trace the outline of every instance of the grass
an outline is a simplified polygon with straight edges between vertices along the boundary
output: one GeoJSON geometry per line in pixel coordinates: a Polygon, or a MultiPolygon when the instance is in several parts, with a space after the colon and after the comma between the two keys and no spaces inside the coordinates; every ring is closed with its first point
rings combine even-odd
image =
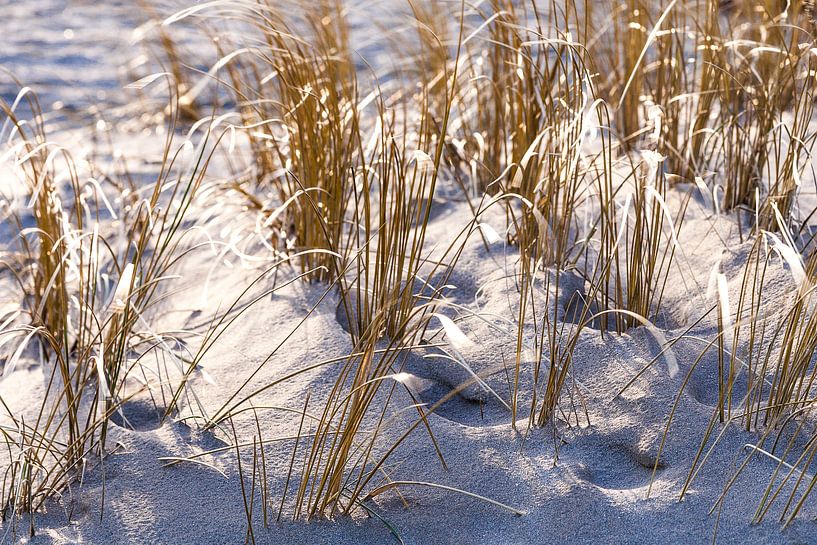
{"type": "Polygon", "coordinates": [[[271,208],[247,190],[237,186],[264,215],[264,225],[271,230],[278,249],[285,251],[324,248],[328,253],[303,253],[302,270],[313,270],[317,280],[331,280],[341,272],[336,256],[342,245],[343,223],[352,187],[351,174],[360,162],[358,91],[344,18],[339,3],[327,0],[319,2],[315,10],[304,12],[297,22],[309,28],[310,34],[306,40],[295,34],[280,9],[270,2],[259,3],[251,12],[253,26],[257,27],[257,42],[233,56],[226,39],[217,43],[225,76],[215,75],[233,94],[241,124],[249,141],[254,162],[250,175],[255,187],[273,193],[279,204],[271,208]]]}
{"type": "MultiPolygon", "coordinates": [[[[12,105],[1,104],[12,133],[9,144],[20,175],[28,184],[28,198],[37,227],[20,233],[16,273],[23,301],[19,320],[4,322],[3,343],[22,338],[5,369],[9,374],[28,345],[39,347],[45,392],[32,394],[32,412],[17,414],[4,402],[8,420],[2,431],[10,463],[5,469],[2,491],[3,512],[14,521],[24,513],[35,513],[48,500],[79,479],[87,465],[104,464],[107,451],[106,438],[112,417],[139,391],[129,384],[129,378],[140,375],[163,391],[164,377],[147,377],[154,370],[146,361],[162,356],[180,362],[173,336],[153,331],[148,320],[168,291],[165,287],[175,266],[196,247],[182,222],[202,183],[208,157],[205,135],[193,164],[184,165],[172,147],[173,126],[169,127],[161,168],[153,187],[147,187],[130,215],[120,218],[110,208],[110,203],[126,201],[124,194],[114,198],[113,189],[80,181],[80,170],[67,151],[47,139],[42,125],[31,125],[18,118],[12,105]],[[125,233],[122,240],[106,239],[104,230],[125,233]]],[[[35,120],[41,116],[35,96],[27,98],[35,120]]],[[[34,532],[32,515],[30,533],[34,532]]]]}
{"type": "MultiPolygon", "coordinates": [[[[135,32],[146,49],[148,59],[155,61],[172,77],[172,82],[175,87],[175,94],[179,97],[178,106],[178,115],[183,121],[194,122],[202,117],[202,112],[196,98],[192,96],[194,88],[190,74],[192,70],[186,66],[183,59],[187,56],[180,50],[179,45],[163,24],[157,12],[157,6],[148,0],[139,0],[138,5],[140,10],[150,18],[135,32]]],[[[172,112],[168,107],[166,114],[172,112]]],[[[139,76],[131,78],[137,80],[139,76]]]]}
{"type": "Polygon", "coordinates": [[[46,378],[43,394],[26,413],[1,401],[9,419],[0,427],[9,454],[0,496],[13,529],[25,522],[31,535],[41,507],[80,480],[86,467],[106,464],[109,428],[131,399],[148,396],[163,414],[225,439],[225,447],[163,460],[168,466],[188,462],[229,475],[207,458],[226,452],[234,455],[249,543],[286,515],[295,520],[349,516],[361,511],[380,519],[400,541],[377,498],[432,488],[521,515],[525,511],[480,492],[401,474],[399,460],[424,440],[442,469],[451,466],[435,415],[476,389],[501,412],[513,438],[540,441],[549,430],[557,453],[566,435],[599,425],[586,381],[623,399],[663,361],[679,389],[661,417],[667,416],[652,469],[655,478],[698,374],[710,363],[717,368],[705,386],[718,394],[696,451],[685,454],[689,471],[678,493],[685,498],[731,434],[745,433],[747,446],[711,510],[719,512],[754,458],[775,462],[752,521],[760,522],[777,506],[784,525],[799,517],[813,489],[815,360],[817,331],[813,297],[817,266],[810,198],[814,133],[814,37],[809,4],[761,2],[727,8],[715,0],[590,2],[452,2],[410,0],[388,38],[394,62],[385,67],[355,49],[359,5],[323,0],[316,2],[210,2],[148,24],[145,45],[167,72],[143,78],[130,87],[141,94],[166,81],[171,105],[162,108],[164,143],[150,183],[135,183],[129,172],[96,180],[97,166],[48,140],[48,124],[35,95],[24,90],[13,104],[2,102],[4,158],[25,189],[23,199],[6,199],[4,224],[16,235],[3,246],[3,276],[18,290],[23,303],[0,316],[0,347],[5,355],[4,375],[33,359],[46,378]],[[197,248],[220,247],[206,282],[229,266],[262,263],[255,276],[222,296],[233,298],[226,308],[205,304],[200,328],[161,331],[162,305],[179,305],[171,286],[197,248]],[[236,383],[204,402],[202,381],[212,348],[228,342],[244,319],[263,320],[256,309],[301,289],[309,295],[302,313],[263,343],[266,355],[229,371],[236,383]],[[587,372],[588,339],[606,346],[637,337],[639,328],[659,345],[648,364],[621,381],[587,372]],[[344,351],[292,366],[293,343],[333,305],[345,328],[344,351]],[[452,364],[467,377],[434,403],[422,399],[412,365],[417,360],[452,364]],[[505,289],[502,311],[482,306],[497,279],[477,277],[472,292],[460,285],[474,256],[497,263],[505,289]],[[190,58],[180,28],[206,36],[214,57],[190,58]],[[469,359],[477,346],[502,353],[501,369],[484,369],[469,359]],[[292,425],[287,437],[266,437],[272,412],[292,425]],[[696,341],[704,347],[689,361],[677,361],[673,347],[696,341]],[[271,475],[273,444],[285,449],[285,475],[271,475]],[[323,377],[300,395],[291,394],[311,372],[323,377]],[[475,323],[486,324],[493,338],[477,338],[475,323]],[[287,406],[267,404],[273,393],[287,399],[287,406]],[[728,261],[708,262],[724,250],[728,261]],[[678,309],[690,308],[686,327],[678,309]]]}
{"type": "MultiPolygon", "coordinates": [[[[740,462],[717,501],[716,506],[722,501],[751,460],[759,454],[770,458],[776,466],[754,515],[753,522],[761,522],[777,501],[780,512],[780,521],[790,525],[800,511],[813,487],[813,479],[808,478],[812,457],[814,437],[803,418],[813,406],[811,390],[815,379],[813,360],[817,347],[813,309],[814,253],[804,263],[785,226],[779,239],[774,233],[764,233],[752,246],[743,272],[737,307],[732,314],[724,275],[719,275],[720,307],[717,338],[719,375],[718,400],[682,491],[683,497],[722,438],[723,431],[715,435],[717,421],[725,428],[732,426],[758,432],[756,444],[748,444],[740,462]],[[775,258],[786,262],[790,269],[794,290],[785,302],[774,297],[775,310],[769,312],[764,288],[775,258]],[[745,383],[746,391],[738,398],[735,388],[738,381],[745,383]]],[[[694,363],[693,370],[714,345],[710,343],[694,363]]]]}

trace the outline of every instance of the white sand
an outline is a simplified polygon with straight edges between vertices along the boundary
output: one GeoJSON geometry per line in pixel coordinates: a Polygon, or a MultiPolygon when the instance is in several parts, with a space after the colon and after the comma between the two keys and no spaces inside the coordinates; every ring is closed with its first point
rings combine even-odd
{"type": "MultiPolygon", "coordinates": [[[[508,412],[487,395],[482,417],[478,405],[459,396],[443,405],[429,420],[451,471],[443,470],[424,431],[418,429],[400,448],[389,464],[391,478],[434,482],[481,494],[525,510],[522,518],[458,494],[422,488],[403,489],[409,509],[387,492],[372,504],[399,532],[405,543],[594,543],[706,542],[711,539],[716,518],[707,514],[747,443],[756,442],[756,435],[731,429],[681,504],[676,499],[717,397],[714,354],[700,366],[681,401],[649,500],[645,495],[668,411],[700,346],[681,342],[675,346],[681,373],[672,380],[660,361],[617,400],[611,398],[656,352],[656,345],[641,327],[619,337],[587,329],[575,353],[575,376],[589,414],[590,426],[582,414],[577,427],[557,426],[564,442],[554,463],[554,436],[545,430],[533,430],[525,437],[511,430],[508,412]]],[[[88,472],[83,486],[73,488],[72,521],[57,503],[37,517],[38,534],[33,543],[234,543],[242,541],[246,526],[234,451],[208,456],[202,460],[227,474],[194,464],[163,467],[158,457],[187,456],[224,445],[218,438],[174,421],[156,429],[151,404],[144,401],[127,413],[138,431],[115,428],[108,447],[120,446],[103,465],[88,472]],[[103,480],[106,502],[100,518],[103,480]]],[[[208,410],[213,411],[297,324],[303,314],[323,292],[323,286],[295,285],[259,302],[206,357],[205,365],[218,387],[197,380],[196,389],[208,410]]],[[[811,501],[796,523],[784,532],[772,517],[758,527],[747,524],[775,463],[757,457],[743,474],[725,502],[718,533],[718,543],[773,542],[807,543],[817,539],[817,528],[809,519],[817,514],[811,501]]],[[[335,319],[335,298],[326,300],[252,382],[264,385],[279,375],[349,351],[348,338],[335,319]]],[[[384,523],[360,516],[329,522],[271,524],[270,528],[254,527],[258,543],[388,543],[392,539],[384,523]]],[[[291,455],[292,441],[274,441],[297,433],[298,419],[274,410],[260,411],[273,502],[276,510],[291,455]]],[[[465,257],[467,276],[453,278],[463,303],[474,297],[474,288],[484,288],[478,304],[499,314],[504,299],[498,283],[489,281],[497,268],[480,243],[473,241],[465,257]]],[[[299,408],[307,390],[318,397],[335,379],[331,368],[304,376],[256,397],[254,405],[299,408]]],[[[431,405],[459,379],[433,360],[411,359],[408,370],[424,379],[413,383],[421,400],[431,405]]],[[[476,370],[503,351],[512,356],[511,340],[467,330],[479,345],[469,357],[476,370]]],[[[42,382],[37,369],[19,370],[0,383],[0,396],[26,404],[26,386],[42,382]]],[[[448,205],[432,226],[437,238],[469,219],[463,205],[448,205]]],[[[242,284],[240,272],[220,271],[210,289],[230,301],[242,284]]],[[[181,310],[197,299],[200,285],[179,294],[167,307],[181,310]]],[[[190,311],[176,311],[166,317],[167,323],[188,328],[196,322],[190,311]]],[[[254,436],[255,421],[247,415],[235,419],[240,437],[254,436]]],[[[507,398],[508,389],[503,372],[485,377],[495,390],[507,398]]],[[[682,236],[692,239],[709,221],[690,221],[682,236]]],[[[704,278],[711,266],[704,254],[690,257],[704,278]]],[[[689,333],[703,338],[712,334],[714,325],[706,322],[689,333]]],[[[692,293],[677,289],[668,302],[680,304],[692,293]]],[[[411,403],[403,392],[392,404],[395,410],[411,403]]],[[[193,265],[184,269],[188,279],[205,267],[193,265]]],[[[680,329],[665,332],[671,339],[680,329]]]]}
{"type": "MultiPolygon", "coordinates": [[[[681,372],[672,379],[661,359],[617,399],[618,390],[658,352],[659,346],[642,326],[621,336],[585,329],[574,355],[574,387],[567,387],[555,435],[551,429],[525,431],[525,399],[518,433],[512,429],[508,411],[481,388],[471,387],[445,404],[428,419],[450,469],[443,470],[426,432],[420,427],[396,451],[386,468],[392,479],[434,482],[486,496],[526,511],[521,518],[475,499],[446,491],[415,487],[402,488],[408,508],[390,491],[370,503],[407,544],[628,543],[710,543],[717,517],[708,513],[756,434],[729,428],[681,503],[677,499],[717,399],[716,355],[713,350],[694,373],[680,400],[649,499],[647,489],[668,413],[702,345],[692,340],[679,342],[674,349],[681,372]],[[569,403],[571,392],[584,402],[569,403]]],[[[125,410],[135,431],[113,425],[104,466],[90,466],[83,481],[36,516],[37,535],[30,543],[186,543],[243,543],[246,521],[234,450],[202,457],[211,467],[186,463],[167,468],[159,458],[187,456],[224,446],[224,438],[174,419],[158,428],[152,406],[144,395],[125,410]]],[[[464,354],[475,371],[507,402],[510,390],[501,364],[514,358],[513,290],[506,277],[515,251],[499,243],[486,250],[476,238],[470,241],[451,280],[450,298],[473,313],[482,313],[492,325],[470,318],[462,326],[476,345],[464,354]]],[[[327,287],[296,283],[258,301],[207,354],[203,365],[217,385],[198,378],[192,383],[206,413],[214,412],[297,325],[327,287]]],[[[734,217],[712,218],[697,200],[690,208],[679,238],[685,252],[673,269],[665,297],[666,336],[673,339],[714,303],[703,294],[713,265],[720,256],[735,301],[749,243],[740,243],[734,217]]],[[[212,313],[230,304],[264,265],[228,257],[230,267],[217,260],[205,247],[180,266],[179,292],[165,302],[154,323],[156,331],[185,329],[202,334],[212,313]]],[[[748,524],[776,463],[756,456],[730,491],[719,518],[718,543],[817,543],[816,501],[809,501],[794,524],[784,531],[771,514],[761,525],[748,524]]],[[[250,383],[249,389],[324,359],[350,353],[349,338],[336,319],[337,296],[332,292],[250,383]]],[[[397,542],[384,523],[359,511],[351,518],[306,523],[290,521],[291,500],[282,522],[263,527],[260,508],[255,508],[255,540],[272,544],[373,544],[397,542]]],[[[84,89],[108,89],[110,67],[127,58],[125,31],[106,44],[122,42],[115,61],[100,60],[106,53],[86,49],[91,77],[68,94],[70,78],[53,71],[59,61],[16,74],[47,97],[86,107],[84,89]]],[[[288,412],[259,408],[274,519],[287,473],[294,441],[281,439],[297,434],[299,419],[288,412]]],[[[423,359],[420,351],[410,357],[405,370],[416,377],[409,385],[421,401],[432,405],[468,376],[443,360],[423,359]]],[[[300,409],[307,391],[317,400],[333,385],[336,367],[329,366],[257,395],[255,406],[300,409]]],[[[29,357],[0,382],[0,394],[13,410],[27,411],[42,396],[43,370],[29,357]]],[[[61,16],[40,15],[45,39],[62,32],[62,16],[74,27],[74,36],[93,44],[100,34],[84,35],[93,5],[83,3],[67,16],[50,0],[41,0],[18,10],[52,9],[61,16]]],[[[440,198],[427,245],[444,244],[471,219],[466,205],[447,195],[440,198]]],[[[207,222],[209,231],[223,241],[242,229],[252,232],[253,219],[235,220],[240,198],[232,194],[220,216],[207,222]]],[[[116,134],[117,142],[128,142],[136,167],[149,174],[157,143],[133,134],[116,134]]],[[[777,260],[768,289],[771,304],[781,300],[792,287],[790,275],[777,260]]],[[[135,26],[121,6],[102,10],[106,32],[135,26]]],[[[67,116],[54,140],[81,139],[86,122],[74,122],[67,116]]],[[[238,435],[245,441],[256,435],[256,421],[246,412],[235,420],[238,435]]],[[[16,70],[27,66],[29,45],[22,38],[11,41],[20,54],[6,60],[16,70]]],[[[690,330],[689,335],[710,340],[716,330],[714,315],[690,330]]],[[[417,412],[405,411],[398,416],[383,441],[414,421],[417,412]]],[[[413,402],[399,387],[391,406],[394,413],[413,402]]],[[[15,303],[10,286],[0,284],[1,306],[15,303]]],[[[4,40],[13,35],[14,17],[5,19],[4,40]]],[[[19,541],[26,542],[24,524],[18,530],[19,541]]],[[[499,230],[499,217],[488,219],[499,230]]],[[[6,541],[15,541],[4,526],[6,541]]]]}

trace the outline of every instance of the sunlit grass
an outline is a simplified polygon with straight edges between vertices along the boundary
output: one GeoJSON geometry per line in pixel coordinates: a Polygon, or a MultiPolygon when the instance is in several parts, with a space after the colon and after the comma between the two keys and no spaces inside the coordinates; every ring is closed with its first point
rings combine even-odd
{"type": "MultiPolygon", "coordinates": [[[[404,487],[437,487],[519,514],[522,510],[473,492],[421,480],[393,480],[386,466],[411,435],[424,433],[444,468],[448,462],[433,430],[433,414],[445,400],[429,406],[414,398],[405,364],[408,356],[430,350],[462,367],[471,377],[448,397],[476,384],[507,410],[507,425],[528,438],[580,423],[563,415],[583,409],[574,366],[583,337],[624,335],[641,326],[656,340],[670,380],[680,372],[672,347],[690,332],[668,340],[660,328],[671,326],[665,299],[669,284],[679,280],[700,288],[686,253],[700,241],[684,239],[684,222],[700,196],[710,224],[729,220],[749,246],[735,299],[720,261],[712,271],[709,293],[689,293],[702,303],[694,323],[712,319],[716,330],[686,371],[658,450],[672,442],[673,422],[693,370],[712,353],[718,362],[718,400],[679,494],[684,497],[726,431],[736,427],[759,438],[724,490],[725,496],[752,456],[767,456],[778,464],[754,517],[760,522],[778,501],[786,524],[797,516],[816,482],[811,465],[817,442],[806,423],[813,403],[817,330],[813,296],[817,265],[809,222],[815,212],[800,209],[815,142],[814,110],[815,54],[811,3],[792,3],[785,12],[776,2],[736,3],[730,8],[715,0],[594,2],[407,2],[391,41],[393,66],[376,67],[354,49],[349,6],[340,0],[314,2],[213,2],[196,5],[142,26],[147,45],[165,71],[131,85],[138,91],[166,80],[171,100],[161,111],[167,138],[155,181],[134,189],[131,183],[88,183],[69,151],[49,142],[35,94],[21,91],[31,119],[18,118],[19,104],[2,104],[4,154],[22,181],[35,226],[26,229],[18,212],[4,220],[19,233],[3,259],[21,292],[20,309],[0,317],[0,347],[7,346],[6,373],[36,344],[50,379],[35,422],[11,413],[2,430],[10,459],[0,497],[14,518],[31,515],[66,488],[89,463],[105,463],[107,423],[129,398],[142,393],[161,398],[166,419],[184,404],[192,413],[185,417],[233,442],[222,450],[235,453],[250,542],[255,540],[257,494],[265,527],[286,514],[294,519],[331,518],[370,508],[367,500],[404,487]],[[227,309],[212,310],[197,348],[179,350],[173,336],[153,331],[150,319],[181,259],[193,252],[194,211],[207,218],[220,204],[199,199],[211,161],[222,159],[235,169],[207,195],[239,197],[269,267],[240,289],[227,309]],[[515,357],[505,370],[511,395],[501,396],[457,352],[473,341],[452,314],[449,282],[469,244],[503,245],[512,300],[503,334],[515,357]],[[262,362],[235,370],[241,384],[208,410],[197,400],[194,379],[207,352],[262,298],[299,281],[318,285],[319,298],[262,362]],[[261,396],[316,368],[332,372],[330,388],[283,409],[296,427],[284,490],[269,489],[261,396]],[[261,371],[279,361],[284,345],[326,300],[337,300],[352,349],[259,385],[261,371]],[[210,70],[192,70],[201,59],[184,59],[175,30],[183,24],[198,31],[213,44],[210,70]],[[156,351],[177,363],[175,373],[133,391],[126,380],[156,351]],[[467,203],[466,219],[452,226],[444,246],[430,243],[435,216],[448,199],[467,203]],[[768,301],[764,291],[777,264],[791,272],[793,287],[789,301],[768,301]],[[254,417],[253,440],[239,436],[233,419],[254,417]],[[400,389],[414,404],[395,407],[400,389]],[[738,377],[748,383],[745,395],[736,394],[738,377]],[[504,225],[482,223],[490,213],[504,225]]],[[[200,456],[165,460],[204,464],[200,456]]]]}

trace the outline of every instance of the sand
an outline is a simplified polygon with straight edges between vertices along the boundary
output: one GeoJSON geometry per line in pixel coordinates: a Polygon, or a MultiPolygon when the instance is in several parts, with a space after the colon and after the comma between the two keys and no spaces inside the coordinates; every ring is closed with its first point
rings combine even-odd
{"type": "MultiPolygon", "coordinates": [[[[308,391],[314,400],[326,394],[336,378],[336,366],[304,374],[254,397],[266,454],[272,519],[265,529],[256,504],[253,532],[257,544],[365,544],[398,543],[384,519],[406,544],[633,543],[711,543],[717,525],[717,543],[817,543],[817,504],[810,500],[794,523],[784,531],[773,515],[757,526],[749,523],[776,464],[763,456],[754,457],[729,492],[720,511],[709,514],[736,466],[759,436],[730,426],[682,501],[678,497],[717,400],[716,352],[704,358],[679,396],[683,382],[703,346],[691,337],[710,339],[717,330],[714,314],[687,330],[714,301],[705,291],[714,264],[719,260],[729,281],[730,297],[736,301],[750,241],[742,241],[735,215],[714,216],[695,191],[679,239],[685,251],[672,269],[665,296],[662,332],[669,339],[689,335],[673,347],[679,370],[673,377],[661,358],[618,397],[617,392],[661,349],[646,327],[636,327],[621,335],[585,328],[576,347],[572,377],[556,427],[528,430],[524,410],[514,430],[508,410],[484,388],[471,385],[428,417],[449,469],[444,469],[426,432],[420,427],[396,450],[386,467],[391,479],[432,482],[482,495],[524,511],[523,517],[459,493],[417,486],[401,488],[406,506],[390,491],[370,502],[383,521],[360,510],[332,521],[292,522],[290,499],[281,522],[275,520],[300,419],[276,408],[300,409],[308,391]],[[652,471],[675,398],[679,403],[651,486],[652,471]]],[[[258,369],[245,391],[322,360],[349,354],[352,345],[338,318],[338,297],[324,285],[298,282],[259,299],[208,352],[202,364],[210,380],[199,374],[191,386],[202,406],[184,403],[178,415],[160,425],[151,399],[142,394],[130,402],[109,436],[107,458],[91,462],[82,480],[36,515],[36,536],[29,539],[22,523],[15,536],[9,523],[2,527],[2,541],[41,544],[98,544],[143,543],[193,544],[245,542],[247,523],[235,452],[231,449],[201,457],[202,464],[167,465],[167,457],[186,457],[227,445],[225,434],[203,431],[185,415],[214,412],[258,369]],[[317,303],[317,309],[301,324],[304,314],[317,303]]],[[[125,2],[99,8],[95,3],[40,0],[16,7],[0,24],[9,52],[1,59],[48,104],[63,101],[61,112],[52,118],[52,138],[77,148],[97,130],[96,119],[80,113],[91,105],[114,116],[128,110],[119,93],[133,58],[132,31],[139,25],[125,2]],[[33,30],[25,36],[12,30],[32,15],[33,30]],[[33,49],[43,56],[31,62],[33,49]]],[[[206,330],[210,315],[232,303],[271,260],[254,234],[254,218],[240,215],[241,196],[226,191],[214,216],[206,201],[197,203],[189,220],[218,241],[234,241],[247,258],[204,245],[176,268],[180,278],[166,288],[173,293],[151,319],[155,331],[186,330],[185,340],[193,346],[206,330]]],[[[514,286],[507,278],[515,250],[500,241],[487,247],[475,236],[467,244],[446,296],[460,306],[461,327],[474,344],[462,353],[471,367],[499,397],[508,403],[510,391],[502,362],[514,356],[514,286]]],[[[425,358],[419,349],[406,363],[407,387],[422,403],[432,405],[468,377],[460,367],[441,360],[425,358]]],[[[31,351],[0,382],[0,397],[14,410],[25,412],[42,396],[46,372],[31,351]]],[[[467,204],[445,185],[437,196],[426,247],[444,246],[472,219],[467,204]]],[[[110,130],[114,145],[123,147],[134,170],[149,178],[161,147],[160,137],[118,125],[110,130]]],[[[414,403],[404,388],[397,388],[390,410],[395,419],[383,439],[385,445],[416,418],[416,413],[400,410],[414,403]]],[[[768,305],[779,304],[793,288],[791,274],[777,258],[769,274],[768,305]]],[[[257,435],[255,418],[245,412],[234,420],[238,436],[246,441],[257,435]]],[[[1,306],[11,307],[19,300],[11,284],[3,276],[1,306]]],[[[213,185],[227,172],[225,164],[213,165],[213,185]]],[[[692,188],[676,187],[673,207],[692,188]]],[[[486,221],[501,231],[501,215],[488,215],[486,221]]],[[[259,284],[248,298],[269,288],[268,280],[259,284]]],[[[17,91],[7,84],[0,91],[11,99],[17,91]]],[[[430,331],[431,338],[444,341],[441,331],[430,331]]],[[[164,362],[145,362],[154,369],[168,364],[164,362]]],[[[252,460],[245,450],[244,474],[252,460]]],[[[564,296],[550,300],[564,307],[564,296]]]]}

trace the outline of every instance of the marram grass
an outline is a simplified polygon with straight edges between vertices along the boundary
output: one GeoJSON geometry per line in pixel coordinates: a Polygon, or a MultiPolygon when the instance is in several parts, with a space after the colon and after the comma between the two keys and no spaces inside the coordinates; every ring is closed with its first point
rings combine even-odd
{"type": "Polygon", "coordinates": [[[659,360],[672,380],[680,373],[673,345],[690,339],[689,331],[668,341],[665,294],[672,278],[688,279],[687,253],[697,245],[681,235],[688,210],[701,198],[714,227],[727,215],[750,247],[732,294],[728,272],[717,263],[697,323],[711,319],[715,330],[687,369],[660,440],[653,475],[671,438],[677,409],[697,365],[715,358],[718,398],[679,494],[685,497],[728,429],[737,428],[756,435],[713,508],[715,512],[752,458],[761,455],[777,464],[752,520],[759,522],[773,512],[787,525],[797,517],[814,488],[815,437],[808,424],[814,403],[817,326],[813,293],[817,267],[811,224],[815,210],[802,210],[801,199],[814,145],[815,40],[812,2],[718,2],[710,0],[576,2],[495,0],[479,3],[410,0],[404,7],[404,26],[390,35],[395,58],[385,78],[354,49],[348,4],[338,0],[316,2],[218,1],[189,7],[143,28],[155,31],[147,45],[166,72],[137,81],[139,90],[166,80],[171,104],[152,114],[167,121],[167,139],[155,181],[132,192],[127,182],[85,183],[69,151],[49,141],[38,99],[25,88],[13,104],[2,103],[4,148],[24,183],[33,229],[12,213],[4,221],[20,233],[2,259],[21,292],[20,310],[0,317],[0,343],[8,372],[36,345],[49,381],[35,420],[8,413],[11,424],[0,428],[9,458],[0,494],[9,523],[34,533],[37,510],[77,481],[87,465],[105,464],[108,424],[130,397],[145,393],[160,400],[167,419],[183,406],[194,412],[184,418],[231,441],[225,448],[163,461],[168,464],[199,463],[212,452],[234,452],[250,543],[274,519],[335,518],[361,510],[380,518],[370,500],[406,488],[436,488],[521,515],[525,510],[473,492],[423,480],[393,479],[387,467],[408,437],[424,432],[443,468],[449,464],[430,417],[448,399],[476,384],[507,408],[507,426],[532,440],[548,429],[558,450],[560,427],[576,425],[587,408],[575,375],[574,355],[586,335],[622,335],[642,326],[659,345],[659,353],[617,393],[622,394],[659,360]],[[214,311],[196,350],[179,350],[176,337],[153,330],[151,318],[179,261],[197,249],[188,220],[209,193],[207,170],[219,153],[238,168],[220,188],[240,195],[271,263],[226,310],[214,311]],[[515,309],[504,332],[515,357],[505,369],[510,393],[503,398],[457,354],[472,341],[450,312],[458,307],[446,297],[467,243],[504,246],[515,309]],[[263,361],[241,372],[243,381],[208,412],[195,393],[203,357],[256,302],[297,281],[319,285],[320,298],[263,361]],[[345,320],[351,350],[259,385],[257,380],[324,300],[334,297],[345,320]],[[434,405],[394,406],[399,389],[411,395],[408,356],[432,348],[470,373],[470,378],[434,405]],[[269,410],[283,410],[296,426],[284,489],[271,490],[262,422],[269,410]],[[333,383],[322,395],[309,393],[293,407],[262,407],[261,396],[316,368],[332,373],[333,383]],[[442,198],[464,199],[473,215],[444,248],[429,248],[429,229],[442,198]],[[216,59],[209,70],[190,69],[198,59],[184,59],[174,30],[185,24],[211,38],[216,59]],[[128,382],[156,352],[176,363],[176,374],[131,390],[128,382]],[[767,301],[771,268],[782,262],[795,285],[787,301],[767,301]],[[253,438],[239,436],[234,420],[253,416],[253,438]],[[174,147],[182,123],[192,123],[187,143],[174,147]],[[490,227],[487,216],[505,221],[490,227]],[[558,296],[570,301],[560,312],[558,296]],[[181,159],[192,148],[192,164],[181,159]]]}

